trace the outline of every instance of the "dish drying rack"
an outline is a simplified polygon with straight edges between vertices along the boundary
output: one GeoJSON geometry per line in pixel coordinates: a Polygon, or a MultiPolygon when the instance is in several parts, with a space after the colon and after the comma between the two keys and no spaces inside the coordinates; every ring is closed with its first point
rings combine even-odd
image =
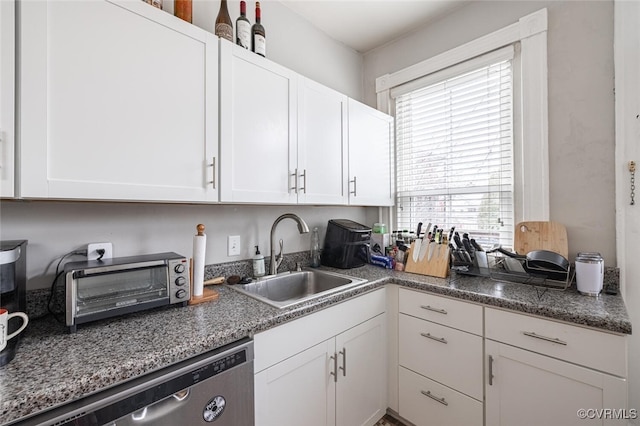
{"type": "Polygon", "coordinates": [[[537,266],[530,265],[526,259],[516,259],[509,257],[497,252],[494,253],[482,252],[477,251],[472,262],[463,262],[453,258],[451,260],[451,270],[457,274],[482,277],[488,277],[494,280],[511,282],[532,285],[539,291],[539,298],[548,290],[556,290],[563,291],[570,287],[576,271],[569,265],[566,271],[561,271],[553,269],[548,269],[537,266]],[[513,261],[521,263],[522,268],[522,272],[513,269],[513,261]]]}

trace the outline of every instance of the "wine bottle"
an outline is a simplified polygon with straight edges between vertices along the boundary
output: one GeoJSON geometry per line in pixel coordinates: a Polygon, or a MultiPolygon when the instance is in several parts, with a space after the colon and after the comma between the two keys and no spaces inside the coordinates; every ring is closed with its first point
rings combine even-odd
{"type": "Polygon", "coordinates": [[[264,57],[266,56],[266,40],[264,27],[261,23],[261,14],[260,3],[256,1],[255,18],[255,23],[251,29],[251,40],[252,51],[264,57]]]}
{"type": "Polygon", "coordinates": [[[251,26],[250,22],[246,17],[246,1],[240,1],[240,15],[236,21],[236,44],[246,49],[251,49],[251,26]]]}
{"type": "Polygon", "coordinates": [[[184,20],[192,24],[192,0],[174,0],[174,15],[179,18],[184,20]]]}
{"type": "Polygon", "coordinates": [[[215,35],[233,42],[233,28],[231,19],[228,12],[226,0],[221,0],[220,9],[216,19],[215,26],[215,35]]]}

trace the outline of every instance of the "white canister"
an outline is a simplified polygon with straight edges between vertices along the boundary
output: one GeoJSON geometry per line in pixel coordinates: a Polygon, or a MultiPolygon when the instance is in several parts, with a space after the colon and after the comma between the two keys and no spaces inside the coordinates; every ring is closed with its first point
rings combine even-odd
{"type": "Polygon", "coordinates": [[[577,290],[582,294],[591,296],[595,296],[599,295],[603,288],[604,268],[604,261],[599,253],[578,253],[575,263],[577,290]]]}

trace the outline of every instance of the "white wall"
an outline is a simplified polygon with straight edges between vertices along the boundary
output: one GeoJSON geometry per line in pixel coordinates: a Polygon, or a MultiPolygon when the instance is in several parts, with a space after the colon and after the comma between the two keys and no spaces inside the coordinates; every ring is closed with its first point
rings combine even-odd
{"type": "Polygon", "coordinates": [[[394,72],[516,22],[523,16],[547,7],[549,24],[548,37],[549,137],[550,177],[550,218],[565,225],[568,231],[570,258],[580,251],[596,251],[602,253],[608,266],[616,266],[614,183],[613,24],[613,0],[603,1],[490,1],[473,2],[456,10],[443,18],[411,33],[405,37],[364,54],[364,81],[365,103],[375,105],[375,79],[384,74],[394,72]]]}
{"type": "MultiPolygon", "coordinates": [[[[267,43],[267,58],[268,58],[303,75],[358,100],[363,98],[362,77],[362,56],[351,48],[337,42],[276,0],[261,0],[262,23],[265,28],[267,43]]],[[[221,3],[217,0],[206,1],[200,0],[193,0],[193,24],[213,33],[215,20],[221,3]]],[[[234,23],[239,15],[239,1],[228,2],[229,15],[234,23]]],[[[255,1],[247,2],[247,16],[251,23],[255,22],[255,1]]],[[[173,0],[164,0],[166,11],[173,12],[173,0]]]]}
{"type": "MultiPolygon", "coordinates": [[[[0,205],[0,239],[28,239],[28,289],[50,286],[54,267],[46,269],[57,257],[93,242],[109,241],[113,243],[116,257],[163,251],[173,251],[191,257],[192,236],[198,223],[206,224],[208,238],[206,263],[210,264],[250,258],[252,245],[259,244],[263,254],[268,255],[269,232],[274,219],[284,212],[295,212],[311,226],[318,226],[323,240],[327,222],[330,218],[347,218],[366,224],[377,221],[377,209],[342,207],[318,207],[189,205],[13,201],[1,200],[0,205]],[[242,255],[230,258],[226,254],[226,239],[228,235],[241,235],[242,255]]],[[[262,2],[263,20],[267,36],[267,58],[358,100],[362,100],[362,58],[360,54],[335,41],[276,1],[262,2]]],[[[309,250],[309,235],[300,236],[293,221],[283,221],[279,227],[278,237],[285,240],[285,253],[309,250]]],[[[195,1],[193,5],[194,24],[212,32],[220,1],[195,1]]],[[[229,2],[231,18],[234,22],[239,14],[239,2],[229,2]]],[[[164,0],[165,8],[172,12],[173,0],[164,0]]],[[[254,10],[248,10],[248,18],[254,22],[254,10]]]]}
{"type": "MultiPolygon", "coordinates": [[[[328,220],[334,218],[348,218],[360,223],[372,225],[377,219],[377,209],[365,208],[218,205],[183,205],[81,202],[4,201],[0,205],[0,235],[2,240],[28,239],[28,288],[42,288],[50,286],[55,265],[50,263],[59,257],[73,250],[86,248],[86,244],[92,242],[112,242],[114,246],[114,256],[125,256],[173,251],[188,257],[192,256],[192,246],[197,224],[205,224],[207,237],[206,265],[251,258],[255,244],[260,246],[261,253],[268,257],[271,225],[278,216],[287,212],[295,212],[313,229],[317,225],[323,242],[328,220]],[[229,235],[241,235],[241,256],[227,257],[227,239],[229,235]]],[[[275,240],[284,239],[284,253],[310,250],[310,234],[300,235],[294,221],[288,219],[278,224],[275,240]]],[[[73,260],[83,260],[77,257],[73,260]]]]}
{"type": "MultiPolygon", "coordinates": [[[[640,357],[640,291],[638,284],[640,277],[640,265],[636,259],[640,250],[639,238],[640,232],[640,202],[630,205],[630,190],[631,186],[628,162],[634,159],[638,164],[640,157],[640,121],[637,117],[640,113],[640,2],[616,1],[615,6],[616,124],[616,145],[617,201],[617,240],[618,256],[621,273],[622,288],[634,332],[629,339],[629,398],[628,409],[640,409],[640,365],[637,361],[640,357]]],[[[631,423],[640,426],[640,419],[634,419],[631,423]]]]}

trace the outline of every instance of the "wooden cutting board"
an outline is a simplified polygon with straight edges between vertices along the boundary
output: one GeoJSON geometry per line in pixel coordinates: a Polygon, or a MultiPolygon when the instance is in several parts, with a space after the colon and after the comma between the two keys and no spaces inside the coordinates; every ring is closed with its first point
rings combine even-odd
{"type": "Polygon", "coordinates": [[[525,255],[530,252],[536,250],[548,250],[560,254],[568,260],[568,243],[567,232],[565,226],[557,222],[547,221],[527,221],[516,224],[515,231],[515,249],[517,253],[525,255]]]}

